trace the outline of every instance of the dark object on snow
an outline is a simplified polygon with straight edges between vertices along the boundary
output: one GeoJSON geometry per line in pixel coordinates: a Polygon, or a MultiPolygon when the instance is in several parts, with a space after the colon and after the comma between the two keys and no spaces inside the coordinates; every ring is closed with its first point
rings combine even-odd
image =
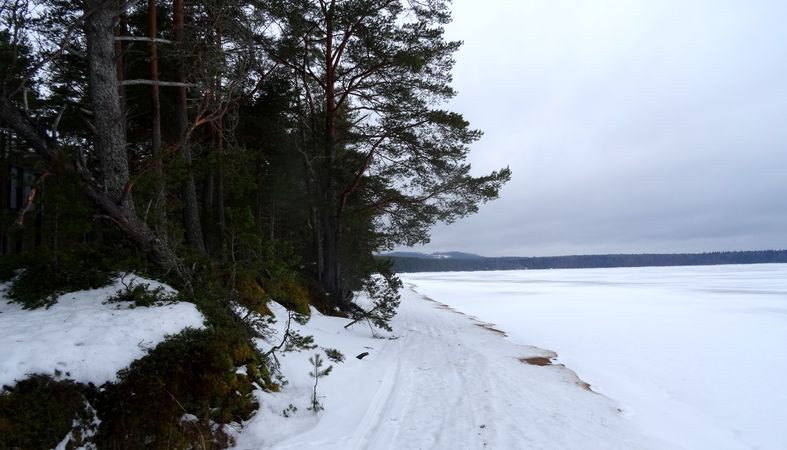
{"type": "Polygon", "coordinates": [[[369,352],[364,352],[360,354],[355,357],[360,360],[369,355],[369,352]]]}

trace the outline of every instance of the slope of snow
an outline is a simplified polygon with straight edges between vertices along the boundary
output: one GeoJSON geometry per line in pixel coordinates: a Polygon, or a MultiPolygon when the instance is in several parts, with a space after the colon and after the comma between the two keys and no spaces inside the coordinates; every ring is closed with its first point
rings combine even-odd
{"type": "Polygon", "coordinates": [[[532,344],[556,351],[559,359],[597,390],[622,404],[626,415],[648,434],[668,440],[671,448],[722,450],[727,449],[787,449],[787,390],[783,386],[787,369],[787,264],[764,265],[556,270],[406,274],[403,279],[417,285],[418,291],[464,312],[496,324],[516,342],[532,344]]]}
{"type": "MultiPolygon", "coordinates": [[[[33,373],[55,375],[57,371],[64,377],[83,383],[91,382],[97,385],[116,380],[116,373],[146,354],[146,350],[155,346],[169,335],[177,333],[188,327],[201,328],[205,319],[192,303],[183,303],[130,309],[124,304],[103,304],[109,297],[124,287],[120,279],[105,288],[68,293],[58,298],[58,302],[48,309],[23,310],[20,305],[8,301],[3,295],[8,286],[0,284],[0,386],[11,385],[33,373]]],[[[160,286],[172,293],[172,288],[154,281],[128,275],[123,282],[146,283],[153,288],[160,286]]]]}
{"type": "MultiPolygon", "coordinates": [[[[549,352],[533,347],[513,344],[483,324],[424,297],[407,288],[398,314],[393,323],[395,335],[380,339],[372,338],[369,327],[361,323],[345,330],[346,319],[322,316],[315,312],[310,322],[301,328],[303,334],[312,334],[320,346],[337,348],[345,354],[346,362],[333,364],[334,372],[319,382],[318,391],[325,410],[315,414],[307,410],[312,389],[307,360],[315,351],[287,354],[281,358],[282,368],[289,381],[280,393],[258,393],[261,409],[237,436],[237,449],[419,449],[437,448],[622,449],[654,448],[659,446],[642,437],[621,415],[613,402],[603,396],[585,389],[574,373],[560,366],[536,366],[520,362],[522,357],[549,356],[549,352]],[[368,356],[360,360],[355,355],[369,351],[368,356]],[[291,405],[298,409],[294,412],[282,413],[291,405]]],[[[275,309],[281,327],[283,310],[275,309]]]]}

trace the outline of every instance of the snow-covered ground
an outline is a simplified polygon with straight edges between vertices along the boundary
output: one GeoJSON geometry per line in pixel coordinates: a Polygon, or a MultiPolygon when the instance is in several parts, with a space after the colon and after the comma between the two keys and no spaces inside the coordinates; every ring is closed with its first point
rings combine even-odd
{"type": "MultiPolygon", "coordinates": [[[[394,336],[374,339],[367,324],[358,324],[345,331],[346,319],[323,316],[315,312],[309,324],[297,327],[305,334],[311,334],[320,346],[340,349],[347,357],[344,363],[333,363],[334,372],[319,381],[318,394],[325,410],[315,414],[307,410],[312,390],[308,358],[321,349],[281,356],[282,369],[290,382],[278,393],[258,393],[262,408],[237,436],[237,449],[482,449],[619,449],[658,448],[664,446],[642,436],[620,413],[615,403],[603,396],[587,390],[573,372],[558,365],[537,366],[521,362],[520,358],[551,356],[549,352],[530,346],[515,344],[482,323],[405,288],[399,313],[393,322],[394,336]],[[355,357],[364,351],[370,354],[361,360],[355,357]]],[[[274,308],[281,328],[285,312],[281,308],[274,308]]]]}
{"type": "Polygon", "coordinates": [[[498,326],[509,334],[511,343],[531,344],[558,352],[558,360],[574,370],[596,390],[620,403],[626,416],[648,434],[667,441],[666,448],[705,449],[787,449],[787,391],[784,380],[787,375],[787,264],[766,265],[559,270],[407,274],[403,280],[417,285],[418,292],[498,326]]]}
{"type": "Polygon", "coordinates": [[[60,296],[56,304],[48,309],[25,310],[18,304],[8,302],[4,295],[8,284],[0,284],[0,386],[11,385],[31,374],[47,374],[86,383],[91,382],[97,385],[116,380],[116,373],[144,355],[169,335],[177,333],[187,327],[202,328],[204,318],[192,303],[182,303],[129,309],[129,305],[120,303],[105,304],[106,300],[124,287],[124,283],[147,283],[152,288],[161,287],[173,293],[171,288],[154,281],[132,276],[127,276],[104,288],[70,293],[60,296]]]}
{"type": "MultiPolygon", "coordinates": [[[[320,349],[279,355],[288,384],[278,393],[257,391],[262,408],[236,435],[238,449],[414,449],[418,448],[629,449],[787,449],[787,391],[782,384],[787,365],[787,265],[732,266],[408,274],[399,313],[393,321],[394,333],[375,337],[366,323],[344,329],[349,320],[317,314],[305,325],[293,326],[314,337],[320,349]],[[319,382],[318,394],[325,409],[315,414],[308,410],[312,386],[308,358],[318,352],[335,370],[319,382]],[[336,348],[345,354],[345,362],[329,362],[323,348],[336,348]]],[[[104,301],[123,286],[119,280],[112,287],[63,295],[52,308],[26,311],[2,298],[4,285],[0,286],[0,384],[11,384],[31,373],[47,373],[98,384],[115,379],[116,373],[170,335],[188,327],[203,327],[203,316],[189,303],[134,309],[104,301]]],[[[284,309],[273,304],[280,329],[286,323],[284,309]]]]}

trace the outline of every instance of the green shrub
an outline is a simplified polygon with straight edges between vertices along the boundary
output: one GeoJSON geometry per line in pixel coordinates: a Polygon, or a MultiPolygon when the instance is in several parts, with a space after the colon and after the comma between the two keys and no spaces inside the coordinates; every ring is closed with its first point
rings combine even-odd
{"type": "Polygon", "coordinates": [[[79,423],[88,424],[92,423],[92,412],[87,403],[82,391],[88,389],[71,381],[56,381],[49,377],[41,375],[35,375],[0,393],[0,449],[53,449],[71,430],[75,420],[79,423]]]}
{"type": "Polygon", "coordinates": [[[147,448],[156,449],[225,448],[230,442],[219,426],[248,419],[258,406],[252,394],[254,381],[265,385],[266,372],[257,353],[240,333],[223,329],[186,330],[159,345],[146,356],[119,373],[119,383],[104,386],[97,408],[101,425],[94,441],[100,448],[127,449],[147,448]],[[235,373],[240,366],[246,366],[247,375],[235,373]],[[187,413],[198,419],[187,421],[181,420],[187,413]]]}
{"type": "Polygon", "coordinates": [[[284,278],[279,280],[269,281],[267,287],[270,293],[271,298],[287,308],[300,314],[308,316],[311,312],[310,307],[312,300],[310,295],[308,289],[295,279],[289,278],[284,278]]]}
{"type": "Polygon", "coordinates": [[[105,384],[100,389],[67,381],[56,381],[46,376],[33,376],[0,394],[0,449],[52,449],[71,431],[72,439],[67,448],[75,448],[89,441],[98,448],[116,449],[222,449],[231,446],[231,439],[223,430],[222,425],[249,419],[258,406],[252,393],[256,383],[261,386],[271,385],[266,367],[262,363],[262,358],[244,334],[230,328],[199,330],[187,329],[157,346],[146,356],[133,362],[130,367],[118,373],[119,382],[105,384]],[[99,426],[94,425],[94,418],[101,420],[99,426]]]}
{"type": "Polygon", "coordinates": [[[236,281],[237,301],[240,305],[248,309],[249,311],[263,315],[269,316],[273,315],[268,306],[268,295],[259,283],[255,279],[241,274],[236,281]]]}
{"type": "Polygon", "coordinates": [[[133,307],[142,307],[159,306],[170,303],[175,302],[175,296],[169,294],[160,286],[152,289],[148,283],[131,283],[109,298],[106,302],[113,303],[131,303],[133,307]]]}
{"type": "Polygon", "coordinates": [[[326,355],[329,360],[336,363],[340,363],[344,362],[345,358],[344,354],[337,349],[333,348],[323,348],[326,355]]]}
{"type": "Polygon", "coordinates": [[[93,248],[86,247],[67,252],[61,252],[57,254],[46,252],[26,256],[21,265],[22,269],[20,274],[15,278],[8,293],[8,297],[13,301],[21,303],[26,308],[49,307],[57,301],[57,297],[68,292],[99,288],[107,285],[113,280],[115,273],[106,266],[102,252],[93,248]]]}

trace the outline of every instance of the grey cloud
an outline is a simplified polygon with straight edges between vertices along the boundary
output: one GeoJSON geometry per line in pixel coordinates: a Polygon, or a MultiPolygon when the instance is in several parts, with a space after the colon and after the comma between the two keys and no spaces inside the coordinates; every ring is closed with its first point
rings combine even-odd
{"type": "Polygon", "coordinates": [[[472,151],[471,161],[479,174],[509,164],[515,174],[498,201],[483,206],[479,214],[433,231],[431,244],[419,251],[467,250],[487,255],[530,255],[607,252],[698,251],[773,248],[787,248],[787,125],[787,30],[780,22],[787,14],[787,4],[779,1],[659,1],[643,0],[591,2],[577,0],[495,1],[456,0],[450,37],[466,41],[457,58],[455,78],[459,94],[451,106],[486,133],[472,151]]]}

